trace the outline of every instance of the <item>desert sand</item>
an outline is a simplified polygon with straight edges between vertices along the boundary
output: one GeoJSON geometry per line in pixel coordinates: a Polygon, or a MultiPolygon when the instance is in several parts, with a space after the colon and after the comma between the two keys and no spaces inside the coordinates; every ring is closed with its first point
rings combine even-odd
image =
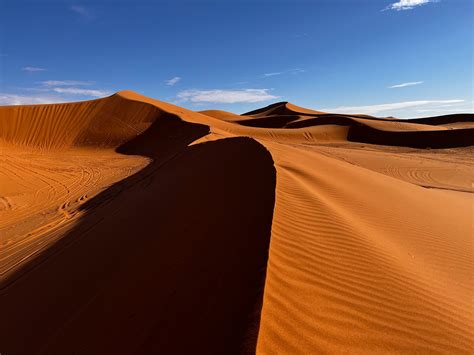
{"type": "Polygon", "coordinates": [[[473,270],[474,114],[462,114],[406,120],[326,113],[283,102],[241,115],[217,110],[195,112],[125,90],[104,99],[62,104],[0,107],[0,354],[209,354],[256,353],[264,354],[367,353],[474,353],[473,270]]]}

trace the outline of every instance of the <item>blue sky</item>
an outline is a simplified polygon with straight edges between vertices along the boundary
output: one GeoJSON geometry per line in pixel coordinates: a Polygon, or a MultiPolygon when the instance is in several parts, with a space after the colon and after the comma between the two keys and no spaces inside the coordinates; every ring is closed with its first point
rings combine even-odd
{"type": "Polygon", "coordinates": [[[272,0],[232,0],[142,1],[138,0],[54,1],[2,0],[0,7],[0,105],[77,101],[105,96],[117,91],[128,89],[195,110],[220,109],[240,113],[280,101],[289,101],[300,106],[337,112],[365,113],[382,116],[415,117],[461,112],[473,112],[473,2],[469,0],[272,0]]]}

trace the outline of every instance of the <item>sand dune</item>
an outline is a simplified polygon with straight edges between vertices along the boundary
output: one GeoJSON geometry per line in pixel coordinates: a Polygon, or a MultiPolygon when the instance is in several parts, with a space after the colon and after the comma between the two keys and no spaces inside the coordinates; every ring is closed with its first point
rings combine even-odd
{"type": "Polygon", "coordinates": [[[267,354],[352,353],[470,353],[474,351],[472,208],[474,185],[474,115],[468,114],[406,120],[325,113],[282,102],[242,115],[216,110],[195,112],[125,90],[105,99],[64,104],[0,107],[0,298],[0,352],[7,354],[44,354],[257,353],[267,354]]]}

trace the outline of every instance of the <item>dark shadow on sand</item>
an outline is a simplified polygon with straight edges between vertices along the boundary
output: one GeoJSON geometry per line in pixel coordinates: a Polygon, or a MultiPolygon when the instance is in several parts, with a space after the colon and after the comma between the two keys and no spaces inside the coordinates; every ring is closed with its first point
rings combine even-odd
{"type": "Polygon", "coordinates": [[[118,149],[122,154],[141,154],[153,158],[153,163],[134,175],[113,185],[83,205],[85,214],[67,235],[19,272],[1,292],[0,352],[10,355],[17,354],[224,354],[254,352],[259,321],[274,205],[276,176],[271,155],[263,146],[250,138],[232,138],[193,145],[188,144],[209,133],[208,127],[181,121],[178,117],[162,113],[146,132],[118,149]]]}
{"type": "Polygon", "coordinates": [[[385,131],[379,130],[363,125],[355,125],[350,128],[348,134],[348,140],[354,142],[383,145],[392,146],[398,146],[418,148],[451,148],[471,146],[474,145],[474,129],[458,129],[430,131],[385,131]]]}

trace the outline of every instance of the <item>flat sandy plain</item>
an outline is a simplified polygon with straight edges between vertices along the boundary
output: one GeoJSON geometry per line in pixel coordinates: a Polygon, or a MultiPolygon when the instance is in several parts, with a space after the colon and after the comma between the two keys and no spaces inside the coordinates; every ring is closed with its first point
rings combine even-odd
{"type": "Polygon", "coordinates": [[[0,353],[5,354],[208,354],[259,353],[263,354],[370,353],[474,353],[473,326],[474,114],[463,114],[408,120],[324,113],[281,102],[243,115],[215,110],[195,112],[125,90],[105,99],[63,104],[0,107],[0,353]]]}

